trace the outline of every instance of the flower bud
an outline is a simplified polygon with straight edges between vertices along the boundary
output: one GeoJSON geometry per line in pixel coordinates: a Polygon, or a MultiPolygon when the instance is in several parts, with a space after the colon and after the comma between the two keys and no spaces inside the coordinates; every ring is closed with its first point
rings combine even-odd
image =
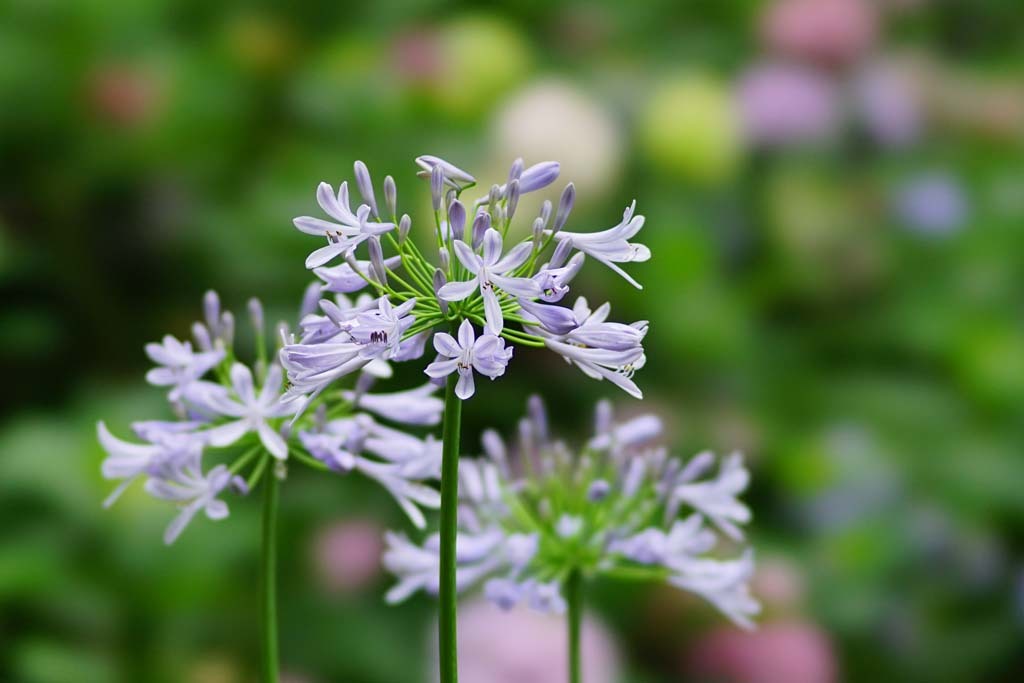
{"type": "Polygon", "coordinates": [[[199,322],[195,322],[192,327],[192,333],[198,347],[201,351],[209,351],[213,350],[213,344],[208,330],[206,326],[199,322]]]}
{"type": "Polygon", "coordinates": [[[514,216],[520,197],[520,184],[519,180],[513,180],[508,184],[507,193],[508,198],[506,208],[507,217],[510,219],[514,216]]]}
{"type": "Polygon", "coordinates": [[[523,164],[522,161],[522,157],[520,157],[513,162],[512,163],[512,168],[509,169],[509,182],[512,182],[514,180],[518,180],[520,175],[522,175],[523,164]]]}
{"type": "Polygon", "coordinates": [[[450,269],[450,257],[448,249],[445,247],[441,247],[439,250],[439,261],[442,269],[446,272],[450,269]]]}
{"type": "Polygon", "coordinates": [[[448,219],[449,229],[453,239],[462,239],[466,221],[466,210],[463,204],[457,200],[453,200],[448,207],[448,219]]]}
{"type": "Polygon", "coordinates": [[[524,171],[519,179],[521,186],[521,191],[524,193],[532,192],[543,188],[554,182],[557,178],[560,172],[560,163],[552,161],[546,161],[534,165],[524,171]]]}
{"type": "Polygon", "coordinates": [[[574,204],[575,198],[575,188],[573,183],[569,183],[564,190],[560,198],[558,210],[552,230],[556,232],[562,228],[567,221],[574,204]]]}
{"type": "Polygon", "coordinates": [[[539,217],[534,222],[532,228],[533,248],[535,250],[539,249],[543,237],[544,223],[539,217]]]}
{"type": "Polygon", "coordinates": [[[397,191],[395,182],[392,176],[389,175],[385,177],[384,184],[384,197],[389,216],[393,217],[397,215],[397,191]]]}
{"type": "Polygon", "coordinates": [[[369,172],[365,164],[361,161],[355,161],[354,168],[357,186],[361,195],[375,217],[379,218],[373,187],[369,172]]]}
{"type": "Polygon", "coordinates": [[[442,199],[444,192],[444,176],[443,171],[440,165],[432,166],[430,179],[432,202],[433,208],[435,212],[440,210],[442,203],[442,199]]]}
{"type": "Polygon", "coordinates": [[[593,481],[588,488],[587,495],[588,502],[599,502],[605,499],[610,492],[611,487],[608,481],[601,479],[593,481]]]}
{"type": "Polygon", "coordinates": [[[249,299],[247,306],[252,325],[257,336],[261,336],[264,331],[264,310],[262,304],[258,298],[253,297],[249,299]]]}
{"type": "Polygon", "coordinates": [[[552,210],[552,203],[548,200],[544,200],[541,207],[540,216],[545,226],[546,227],[550,219],[552,210]]]}
{"type": "Polygon", "coordinates": [[[204,295],[203,302],[204,315],[208,329],[214,337],[219,336],[218,332],[220,317],[220,303],[218,293],[212,290],[208,290],[204,295]]]}
{"type": "Polygon", "coordinates": [[[374,279],[383,286],[387,286],[387,271],[384,262],[382,250],[379,236],[374,235],[368,241],[368,245],[371,267],[374,279]]]}
{"type": "MultiPolygon", "coordinates": [[[[434,270],[432,281],[433,288],[436,295],[442,287],[446,284],[447,280],[442,270],[439,268],[434,270]]],[[[437,299],[442,313],[447,315],[448,309],[448,302],[438,297],[437,299]]]]}
{"type": "Polygon", "coordinates": [[[403,215],[399,222],[398,229],[399,243],[404,242],[406,238],[407,238],[411,228],[411,219],[408,214],[403,214],[403,215]]]}
{"type": "Polygon", "coordinates": [[[570,239],[564,239],[559,241],[547,267],[552,269],[559,268],[564,264],[572,249],[572,244],[570,239]]]}
{"type": "Polygon", "coordinates": [[[221,316],[220,326],[218,338],[222,340],[225,348],[231,348],[233,344],[235,325],[234,315],[229,311],[224,311],[221,316]]]}
{"type": "Polygon", "coordinates": [[[500,187],[496,184],[491,187],[489,192],[488,199],[488,203],[492,208],[495,206],[502,196],[502,192],[500,187]]]}
{"type": "Polygon", "coordinates": [[[475,216],[472,228],[472,248],[475,250],[479,248],[482,243],[484,235],[491,226],[491,217],[489,213],[482,211],[475,216]]]}

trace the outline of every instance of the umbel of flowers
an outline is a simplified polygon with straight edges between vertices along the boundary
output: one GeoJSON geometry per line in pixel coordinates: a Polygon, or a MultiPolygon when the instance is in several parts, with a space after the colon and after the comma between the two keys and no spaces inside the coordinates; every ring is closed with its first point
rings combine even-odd
{"type": "MultiPolygon", "coordinates": [[[[599,578],[664,582],[700,596],[740,626],[749,628],[760,607],[747,590],[754,566],[752,551],[744,546],[741,526],[750,521],[750,510],[737,498],[747,487],[749,476],[738,453],[720,459],[705,451],[686,461],[670,456],[664,448],[654,445],[661,432],[661,420],[650,414],[615,423],[608,402],[598,404],[594,434],[579,450],[551,437],[544,408],[538,396],[530,399],[528,415],[521,422],[514,450],[494,431],[483,433],[484,457],[460,461],[460,494],[456,581],[460,590],[482,584],[486,597],[506,610],[520,603],[545,612],[568,613],[571,682],[580,681],[579,634],[584,582],[599,578]]],[[[434,595],[438,592],[439,539],[436,533],[417,544],[401,533],[389,533],[384,565],[399,579],[386,598],[397,603],[420,589],[434,595]]]]}
{"type": "Polygon", "coordinates": [[[304,335],[287,343],[279,354],[291,385],[284,397],[300,405],[298,414],[339,379],[379,361],[409,360],[420,356],[428,342],[437,355],[424,371],[432,380],[445,383],[439,555],[439,654],[441,683],[457,680],[455,637],[456,595],[456,525],[461,402],[475,394],[476,374],[493,380],[504,374],[516,346],[548,348],[593,379],[608,380],[638,399],[642,395],[631,376],[644,362],[643,339],[647,331],[646,320],[629,324],[610,322],[608,303],[593,310],[582,296],[571,306],[564,305],[572,281],[588,258],[601,262],[639,289],[639,285],[619,264],[648,260],[651,251],[632,241],[645,222],[631,204],[614,227],[595,231],[573,231],[566,229],[575,199],[574,185],[566,185],[557,207],[546,201],[523,221],[526,231],[512,230],[514,220],[524,215],[523,197],[553,183],[559,175],[559,163],[549,161],[526,167],[521,158],[512,164],[507,181],[474,200],[463,200],[463,193],[477,183],[473,175],[435,156],[418,157],[419,175],[429,181],[433,211],[425,229],[398,209],[396,183],[386,176],[379,195],[363,162],[354,164],[355,186],[361,200],[354,210],[349,184],[320,184],[315,195],[323,217],[303,216],[293,220],[298,230],[320,238],[322,245],[310,254],[305,263],[325,284],[325,291],[346,294],[368,287],[376,296],[352,309],[342,309],[329,299],[320,301],[321,315],[304,322],[304,335]]]}
{"type": "MultiPolygon", "coordinates": [[[[204,299],[205,321],[192,325],[192,341],[181,341],[170,335],[144,349],[156,366],[145,375],[149,383],[166,389],[173,419],[133,422],[134,440],[118,439],[102,421],[98,426],[99,441],[108,454],[101,467],[104,477],[120,482],[104,503],[109,507],[132,483],[139,481],[148,495],[171,503],[177,510],[163,537],[170,545],[200,512],[214,521],[227,517],[229,510],[224,498],[227,493],[245,494],[261,485],[264,489],[262,560],[264,627],[264,681],[278,680],[275,583],[276,559],[276,515],[280,483],[292,461],[323,471],[345,474],[355,471],[379,483],[391,494],[417,527],[426,526],[420,507],[437,508],[440,504],[439,491],[426,483],[440,476],[441,443],[409,434],[405,428],[439,424],[443,405],[430,382],[414,390],[385,393],[372,392],[375,380],[391,376],[389,363],[379,358],[315,399],[315,407],[296,400],[284,387],[282,366],[268,349],[262,304],[254,298],[248,305],[257,345],[247,366],[235,353],[235,316],[221,309],[217,295],[209,291],[204,299]],[[300,407],[313,407],[301,416],[300,407]]],[[[321,292],[319,282],[308,290],[300,314],[303,339],[316,335],[324,320],[313,312],[321,292]]],[[[365,300],[350,301],[340,294],[331,303],[338,314],[356,315],[368,305],[365,300]]],[[[277,338],[291,337],[284,322],[277,338]]]]}

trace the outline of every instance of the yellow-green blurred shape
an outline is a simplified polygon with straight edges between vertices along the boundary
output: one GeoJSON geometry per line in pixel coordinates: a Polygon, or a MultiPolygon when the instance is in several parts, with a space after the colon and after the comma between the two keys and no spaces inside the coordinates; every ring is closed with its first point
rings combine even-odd
{"type": "Polygon", "coordinates": [[[481,15],[461,17],[442,27],[437,35],[440,60],[440,72],[431,89],[438,108],[454,116],[465,117],[476,116],[492,108],[494,101],[502,96],[505,91],[523,80],[529,70],[531,59],[529,48],[523,36],[508,22],[499,18],[481,15]]]}
{"type": "Polygon", "coordinates": [[[723,83],[709,74],[689,73],[674,76],[657,85],[641,115],[639,129],[640,141],[645,153],[656,168],[687,181],[703,185],[715,185],[728,180],[735,174],[742,156],[742,145],[739,124],[730,93],[723,83]]]}

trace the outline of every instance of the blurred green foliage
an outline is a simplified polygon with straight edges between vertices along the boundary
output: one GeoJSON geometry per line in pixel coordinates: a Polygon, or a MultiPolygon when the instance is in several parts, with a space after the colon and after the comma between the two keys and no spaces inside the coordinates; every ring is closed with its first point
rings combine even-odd
{"type": "MultiPolygon", "coordinates": [[[[309,276],[301,265],[312,244],[289,225],[292,217],[310,211],[317,181],[347,178],[356,158],[398,180],[399,202],[420,212],[429,200],[410,160],[420,153],[438,154],[496,180],[510,161],[508,149],[557,158],[580,189],[573,229],[604,228],[634,196],[648,221],[641,236],[655,257],[632,271],[646,286],[641,293],[596,267],[585,270],[581,289],[614,298],[618,320],[650,319],[644,404],[666,418],[677,453],[742,448],[754,462],[754,541],[761,559],[803,587],[795,597],[766,597],[766,620],[805,620],[825,633],[842,680],[1015,680],[1024,674],[1024,498],[1021,494],[1024,387],[1024,156],[1024,8],[1010,1],[875,1],[873,36],[848,63],[822,68],[847,100],[856,70],[879,61],[907,67],[920,130],[905,145],[880,144],[849,111],[830,140],[766,147],[746,143],[734,105],[742,74],[773,51],[761,28],[771,2],[519,2],[502,11],[430,0],[383,3],[300,3],[288,8],[185,0],[138,3],[11,0],[0,8],[0,361],[9,386],[0,399],[0,680],[24,683],[251,680],[255,652],[257,511],[254,501],[235,500],[229,521],[196,523],[173,549],[159,543],[168,510],[132,492],[106,512],[93,426],[100,417],[117,426],[166,414],[160,390],[143,386],[143,344],[168,332],[184,337],[207,287],[238,311],[252,294],[264,299],[271,319],[292,319],[309,276]],[[931,196],[901,212],[904,187],[936,170],[949,177],[964,206],[938,228],[914,216],[950,200],[931,196]]],[[[282,647],[285,666],[303,681],[402,682],[426,670],[432,607],[427,599],[390,609],[382,604],[383,575],[358,592],[329,591],[317,577],[315,539],[326,524],[353,517],[405,524],[384,495],[353,481],[302,474],[290,478],[283,497],[282,647]]],[[[652,590],[599,586],[598,611],[617,636],[631,681],[679,680],[701,632],[720,622],[704,608],[652,590]]],[[[528,393],[542,392],[564,431],[582,430],[594,400],[611,394],[550,356],[520,349],[511,372],[466,406],[470,448],[484,425],[510,430],[528,393]]]]}

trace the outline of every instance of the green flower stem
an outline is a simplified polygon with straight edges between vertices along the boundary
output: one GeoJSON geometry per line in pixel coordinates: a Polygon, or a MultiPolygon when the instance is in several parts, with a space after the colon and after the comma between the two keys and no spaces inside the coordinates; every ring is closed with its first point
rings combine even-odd
{"type": "Polygon", "coordinates": [[[570,683],[580,683],[582,679],[581,675],[580,636],[583,605],[583,578],[579,569],[573,569],[568,576],[565,584],[568,606],[568,666],[570,683]]]}
{"type": "MultiPolygon", "coordinates": [[[[447,377],[445,397],[441,486],[440,568],[439,603],[439,658],[441,683],[456,683],[458,678],[456,630],[457,626],[456,555],[458,488],[458,460],[460,452],[460,438],[462,401],[454,394],[459,374],[453,373],[447,377]]],[[[457,326],[453,321],[451,332],[457,335],[457,326]]]]}
{"type": "MultiPolygon", "coordinates": [[[[276,589],[277,513],[279,498],[279,483],[273,470],[264,482],[264,502],[262,524],[262,579],[263,655],[263,683],[279,683],[279,668],[276,589]]],[[[266,458],[271,459],[269,453],[266,458]]]]}

